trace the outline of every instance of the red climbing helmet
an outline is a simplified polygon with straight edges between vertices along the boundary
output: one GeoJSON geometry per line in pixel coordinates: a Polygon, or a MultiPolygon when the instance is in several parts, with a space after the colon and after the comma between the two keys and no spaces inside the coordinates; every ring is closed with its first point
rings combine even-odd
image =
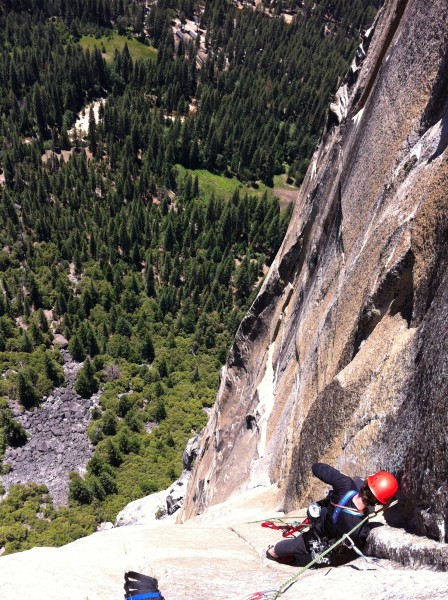
{"type": "Polygon", "coordinates": [[[395,477],[390,472],[380,471],[373,475],[370,475],[367,479],[368,486],[373,494],[381,504],[387,504],[398,490],[398,483],[395,477]]]}

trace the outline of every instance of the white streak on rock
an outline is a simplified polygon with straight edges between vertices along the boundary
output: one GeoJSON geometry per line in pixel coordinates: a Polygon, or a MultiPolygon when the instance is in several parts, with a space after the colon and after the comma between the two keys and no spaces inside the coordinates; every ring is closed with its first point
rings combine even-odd
{"type": "Polygon", "coordinates": [[[348,92],[347,85],[342,85],[337,91],[335,96],[335,100],[330,105],[330,111],[334,113],[337,118],[339,124],[346,118],[348,111],[348,92]]]}
{"type": "Polygon", "coordinates": [[[418,143],[412,150],[410,154],[411,157],[415,157],[414,156],[419,160],[421,155],[422,147],[421,143],[418,143]]]}
{"type": "Polygon", "coordinates": [[[269,348],[266,366],[266,370],[263,378],[258,387],[258,394],[260,399],[258,407],[258,411],[262,416],[259,423],[260,435],[260,439],[258,445],[258,454],[261,459],[265,454],[266,448],[267,432],[268,422],[274,406],[274,377],[273,362],[274,344],[271,344],[269,348]]]}
{"type": "Polygon", "coordinates": [[[353,118],[353,120],[355,127],[359,127],[358,126],[361,120],[364,110],[364,108],[362,108],[353,118]]]}

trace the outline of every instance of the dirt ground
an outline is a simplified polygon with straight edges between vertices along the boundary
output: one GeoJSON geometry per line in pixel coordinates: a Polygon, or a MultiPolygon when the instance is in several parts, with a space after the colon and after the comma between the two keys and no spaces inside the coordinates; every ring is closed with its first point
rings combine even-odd
{"type": "Polygon", "coordinates": [[[273,191],[273,195],[279,198],[281,208],[286,208],[289,204],[294,203],[298,196],[299,189],[294,187],[274,187],[273,191]]]}
{"type": "MultiPolygon", "coordinates": [[[[63,162],[67,162],[72,154],[73,154],[74,150],[63,150],[59,153],[56,153],[56,155],[60,160],[62,156],[63,162]]],[[[53,153],[53,150],[46,150],[42,157],[42,161],[45,163],[49,161],[53,153]]],[[[85,153],[86,151],[87,160],[92,160],[93,156],[91,152],[88,148],[84,148],[85,153]]]]}

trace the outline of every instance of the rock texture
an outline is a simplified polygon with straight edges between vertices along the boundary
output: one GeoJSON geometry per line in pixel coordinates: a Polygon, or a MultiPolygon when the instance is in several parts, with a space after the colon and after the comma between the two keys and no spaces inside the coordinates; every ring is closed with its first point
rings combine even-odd
{"type": "Polygon", "coordinates": [[[115,520],[115,527],[122,527],[134,525],[142,525],[154,527],[171,524],[175,521],[175,517],[167,517],[166,506],[166,498],[169,490],[164,490],[129,503],[123,510],[119,512],[115,520]]]}
{"type": "Polygon", "coordinates": [[[29,440],[24,446],[17,448],[8,448],[5,453],[4,462],[10,466],[10,472],[1,478],[6,490],[13,484],[33,482],[46,485],[51,493],[55,507],[67,504],[68,494],[69,473],[73,471],[83,473],[94,449],[87,435],[87,429],[90,419],[90,408],[98,404],[99,393],[88,399],[81,399],[74,389],[77,374],[83,363],[75,363],[67,351],[62,350],[64,358],[64,369],[66,376],[66,387],[56,388],[50,396],[44,400],[41,406],[28,411],[23,409],[17,405],[12,408],[15,419],[22,424],[29,436],[29,440]]]}
{"type": "Polygon", "coordinates": [[[243,490],[278,483],[278,503],[288,509],[322,493],[322,487],[310,479],[310,465],[317,460],[327,461],[349,473],[363,476],[378,469],[391,469],[400,479],[401,509],[394,519],[441,541],[448,541],[448,462],[447,458],[448,324],[448,159],[448,1],[390,0],[384,4],[332,106],[328,123],[300,192],[288,233],[256,300],[240,326],[223,375],[217,400],[203,439],[183,511],[184,521],[243,490]]]}
{"type": "MultiPolygon", "coordinates": [[[[211,508],[201,518],[184,525],[122,527],[94,534],[61,548],[38,548],[1,558],[0,587],[4,598],[29,598],[41,600],[108,600],[123,597],[123,572],[131,569],[156,577],[166,600],[242,600],[257,591],[277,588],[298,573],[297,569],[268,561],[264,555],[268,543],[274,543],[280,538],[279,533],[248,522],[274,516],[272,503],[275,499],[275,490],[260,488],[241,495],[235,501],[211,508]]],[[[402,533],[410,539],[394,543],[395,535],[389,527],[380,527],[374,531],[378,546],[406,546],[406,551],[414,556],[414,568],[408,570],[396,562],[382,559],[376,564],[369,564],[360,558],[338,568],[326,568],[309,571],[280,597],[286,600],[346,600],[361,598],[380,600],[444,600],[448,595],[448,574],[415,568],[425,562],[421,557],[436,555],[441,543],[426,541],[426,547],[419,550],[420,539],[402,533]]]]}

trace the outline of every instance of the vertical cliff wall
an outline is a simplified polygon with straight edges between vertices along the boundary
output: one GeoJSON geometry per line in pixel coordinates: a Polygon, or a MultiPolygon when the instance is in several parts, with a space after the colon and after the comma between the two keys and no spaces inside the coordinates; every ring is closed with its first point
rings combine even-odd
{"type": "Polygon", "coordinates": [[[367,33],[354,63],[331,108],[327,126],[298,197],[289,230],[260,293],[240,327],[223,374],[218,397],[207,428],[184,507],[184,520],[244,489],[279,482],[279,502],[287,509],[321,492],[309,476],[312,462],[324,459],[351,474],[367,474],[378,469],[391,469],[401,481],[402,515],[422,532],[448,542],[448,453],[447,444],[448,340],[448,192],[448,1],[387,0],[378,15],[373,31],[367,33]]]}

